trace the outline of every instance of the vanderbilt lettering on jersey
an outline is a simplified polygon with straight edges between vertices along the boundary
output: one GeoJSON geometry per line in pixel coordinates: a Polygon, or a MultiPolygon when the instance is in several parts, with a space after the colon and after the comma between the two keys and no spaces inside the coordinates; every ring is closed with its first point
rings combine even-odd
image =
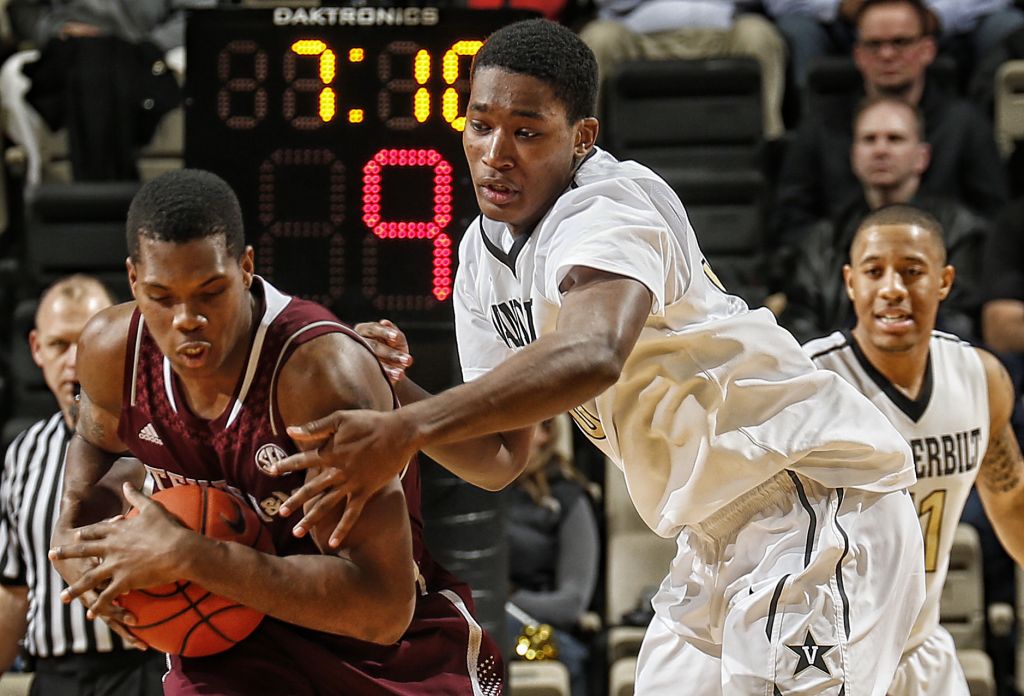
{"type": "Polygon", "coordinates": [[[536,340],[537,336],[532,314],[533,301],[529,300],[524,303],[514,298],[510,300],[492,305],[490,309],[491,319],[497,333],[509,348],[521,348],[536,340]]]}
{"type": "Polygon", "coordinates": [[[910,439],[909,441],[913,455],[918,479],[947,476],[969,472],[975,469],[979,462],[982,434],[979,427],[969,431],[910,439]]]}

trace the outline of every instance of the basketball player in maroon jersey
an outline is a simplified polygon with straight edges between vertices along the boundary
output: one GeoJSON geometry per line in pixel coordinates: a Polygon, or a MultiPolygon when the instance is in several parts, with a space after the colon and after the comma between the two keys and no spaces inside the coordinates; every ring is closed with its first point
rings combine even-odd
{"type": "Polygon", "coordinates": [[[80,341],[81,413],[75,438],[69,446],[61,512],[50,557],[69,584],[64,600],[82,599],[91,612],[122,632],[136,620],[113,601],[129,590],[185,579],[268,615],[257,631],[229,651],[204,658],[172,658],[164,693],[175,694],[500,694],[502,675],[498,651],[473,618],[468,589],[431,561],[422,544],[418,470],[414,461],[369,502],[357,528],[340,549],[329,548],[327,539],[342,510],[298,539],[276,511],[303,479],[270,476],[270,464],[297,450],[285,427],[347,408],[392,409],[396,404],[380,365],[359,338],[321,306],[284,295],[254,274],[252,248],[245,245],[238,201],[225,182],[206,172],[180,169],[148,182],[134,199],[128,214],[128,275],[135,301],[100,313],[87,327],[80,341]],[[248,501],[272,533],[278,556],[203,537],[173,522],[168,513],[129,485],[124,488],[126,502],[140,508],[140,514],[79,528],[77,522],[92,488],[118,455],[128,451],[145,463],[157,486],[208,485],[226,489],[248,501]]]}

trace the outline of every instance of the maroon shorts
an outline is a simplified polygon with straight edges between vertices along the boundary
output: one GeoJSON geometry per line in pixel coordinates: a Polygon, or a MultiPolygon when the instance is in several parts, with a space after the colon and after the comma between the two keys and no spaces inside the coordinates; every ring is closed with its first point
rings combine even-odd
{"type": "Polygon", "coordinates": [[[472,616],[467,589],[463,587],[420,595],[411,625],[399,642],[390,646],[379,646],[302,628],[267,617],[256,632],[228,651],[203,658],[171,658],[171,669],[164,682],[164,696],[250,696],[257,693],[284,696],[499,696],[503,693],[504,668],[498,648],[472,616]]]}

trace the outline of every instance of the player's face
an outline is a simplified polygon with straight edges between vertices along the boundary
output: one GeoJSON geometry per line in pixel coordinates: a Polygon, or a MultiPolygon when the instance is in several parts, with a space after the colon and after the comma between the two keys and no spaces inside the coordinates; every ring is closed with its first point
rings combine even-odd
{"type": "Polygon", "coordinates": [[[463,141],[479,206],[485,217],[508,224],[513,235],[530,231],[569,184],[576,167],[592,149],[597,133],[597,119],[587,118],[569,124],[565,105],[548,84],[536,78],[487,66],[475,72],[469,98],[463,141]]]}
{"type": "Polygon", "coordinates": [[[899,92],[922,78],[927,67],[934,59],[936,51],[934,40],[925,35],[918,15],[908,5],[895,3],[876,6],[865,11],[858,24],[858,41],[854,50],[854,59],[866,82],[881,92],[899,92]]]}
{"type": "Polygon", "coordinates": [[[74,401],[77,390],[77,343],[86,324],[96,313],[110,305],[110,300],[101,292],[95,289],[75,298],[57,294],[48,296],[38,310],[36,325],[29,338],[33,360],[42,370],[46,384],[56,398],[61,409],[69,423],[73,421],[74,401]]]}
{"type": "Polygon", "coordinates": [[[844,269],[847,292],[854,306],[857,322],[854,332],[860,342],[885,352],[907,351],[928,340],[935,323],[939,303],[948,295],[953,279],[953,267],[943,264],[940,251],[925,230],[917,226],[900,224],[871,227],[858,238],[851,252],[851,262],[844,269]]]}
{"type": "Polygon", "coordinates": [[[928,146],[920,141],[917,132],[914,114],[908,109],[898,105],[882,102],[863,112],[856,125],[851,155],[853,170],[864,185],[887,189],[897,188],[925,171],[928,164],[928,146]]]}
{"type": "Polygon", "coordinates": [[[233,358],[244,352],[252,319],[250,287],[253,276],[253,251],[248,246],[240,259],[228,253],[224,234],[217,234],[183,243],[160,241],[140,236],[138,262],[127,261],[132,292],[149,330],[161,350],[180,375],[197,377],[214,375],[233,358]]]}

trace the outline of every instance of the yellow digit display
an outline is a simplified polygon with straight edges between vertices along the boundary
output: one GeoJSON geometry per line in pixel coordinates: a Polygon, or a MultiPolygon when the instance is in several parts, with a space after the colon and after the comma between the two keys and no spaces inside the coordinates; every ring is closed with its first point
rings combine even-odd
{"type": "Polygon", "coordinates": [[[454,43],[442,58],[442,74],[446,84],[449,85],[445,90],[442,96],[442,114],[446,121],[456,130],[462,132],[465,127],[465,117],[460,115],[459,95],[455,86],[460,76],[460,58],[474,56],[479,50],[483,42],[476,40],[472,41],[462,40],[454,43]]]}
{"type": "MultiPolygon", "coordinates": [[[[337,110],[337,95],[331,86],[336,76],[336,54],[322,41],[314,39],[304,39],[293,42],[290,50],[297,55],[310,57],[314,56],[318,57],[317,71],[321,87],[317,99],[319,121],[328,124],[335,117],[337,110]]],[[[309,91],[314,88],[309,79],[296,79],[294,64],[291,69],[285,72],[291,72],[290,79],[294,84],[287,89],[292,90],[292,118],[295,125],[301,128],[311,128],[320,125],[303,116],[295,116],[294,90],[309,91]]]]}

